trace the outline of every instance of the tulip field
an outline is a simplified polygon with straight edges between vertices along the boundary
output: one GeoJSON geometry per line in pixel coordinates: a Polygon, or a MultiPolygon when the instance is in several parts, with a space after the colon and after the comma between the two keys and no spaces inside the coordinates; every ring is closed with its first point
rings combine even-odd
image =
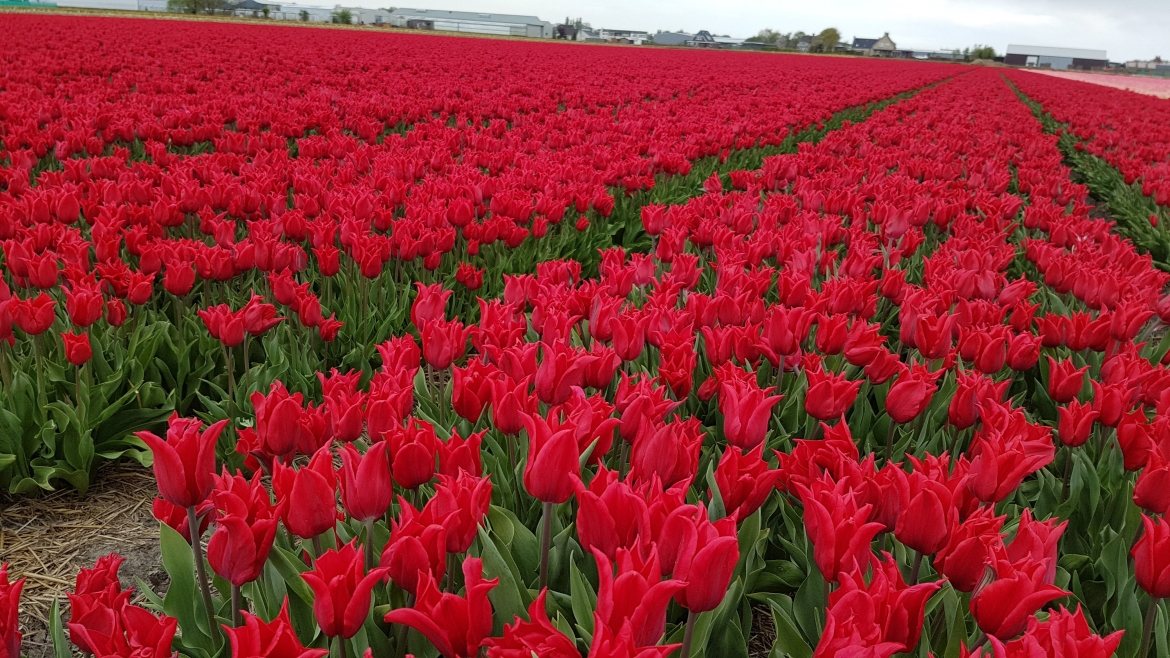
{"type": "MultiPolygon", "coordinates": [[[[120,577],[118,553],[82,570],[48,615],[49,656],[372,658],[892,658],[1170,658],[1170,197],[1170,102],[1027,72],[909,61],[468,39],[384,31],[4,13],[0,50],[0,481],[11,498],[70,488],[82,496],[110,462],[153,468],[164,588],[120,577]]],[[[23,646],[22,572],[0,569],[0,658],[35,655],[23,646]]]]}

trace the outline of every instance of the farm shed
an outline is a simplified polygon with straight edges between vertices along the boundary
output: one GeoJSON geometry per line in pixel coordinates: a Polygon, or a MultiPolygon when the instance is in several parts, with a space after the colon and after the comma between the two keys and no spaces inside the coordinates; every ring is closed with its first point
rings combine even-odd
{"type": "Polygon", "coordinates": [[[416,26],[422,29],[541,38],[554,38],[555,25],[534,16],[425,9],[398,8],[390,11],[386,20],[389,24],[399,27],[409,27],[416,26]]]}
{"type": "Polygon", "coordinates": [[[1078,69],[1087,70],[1105,68],[1109,64],[1106,51],[1102,50],[1018,45],[1008,45],[1004,62],[1010,65],[1051,69],[1056,70],[1078,69]]]}

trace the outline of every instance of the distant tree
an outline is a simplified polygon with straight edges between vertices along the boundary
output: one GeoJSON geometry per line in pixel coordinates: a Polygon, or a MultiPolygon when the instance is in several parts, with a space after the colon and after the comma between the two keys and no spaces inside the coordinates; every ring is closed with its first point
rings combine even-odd
{"type": "Polygon", "coordinates": [[[352,12],[348,9],[341,9],[332,13],[332,22],[343,24],[353,24],[352,12]]]}
{"type": "Polygon", "coordinates": [[[310,17],[308,10],[301,10],[299,13],[300,20],[303,22],[308,22],[310,17]]]}
{"type": "Polygon", "coordinates": [[[270,10],[269,6],[265,5],[261,10],[264,17],[265,18],[269,18],[270,16],[270,10]]]}
{"type": "Polygon", "coordinates": [[[802,31],[797,31],[793,33],[791,38],[796,41],[798,41],[804,37],[808,35],[802,31]]]}
{"type": "Polygon", "coordinates": [[[820,40],[820,45],[824,52],[832,52],[840,41],[840,32],[835,28],[831,27],[825,29],[818,35],[820,40]]]}
{"type": "Polygon", "coordinates": [[[985,46],[977,43],[973,48],[964,50],[964,59],[968,59],[972,60],[977,59],[993,60],[996,56],[996,50],[991,46],[985,46]]]}
{"type": "Polygon", "coordinates": [[[1163,63],[1163,61],[1161,57],[1159,56],[1155,56],[1153,60],[1156,63],[1163,63]]]}
{"type": "Polygon", "coordinates": [[[169,11],[182,13],[197,14],[201,13],[212,14],[215,10],[223,8],[224,3],[223,0],[168,0],[167,6],[169,11]]]}
{"type": "Polygon", "coordinates": [[[774,45],[778,43],[782,35],[777,31],[770,28],[765,28],[748,40],[761,43],[773,44],[774,45]]]}

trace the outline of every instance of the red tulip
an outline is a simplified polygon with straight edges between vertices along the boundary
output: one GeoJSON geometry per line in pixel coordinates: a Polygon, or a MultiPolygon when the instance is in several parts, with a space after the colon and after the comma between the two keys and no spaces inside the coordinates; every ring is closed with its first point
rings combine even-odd
{"type": "Polygon", "coordinates": [[[845,374],[827,373],[819,369],[806,369],[808,385],[805,395],[804,403],[805,411],[818,420],[827,421],[841,418],[854,402],[860,389],[861,381],[850,381],[845,374]]]}
{"type": "Polygon", "coordinates": [[[66,310],[71,322],[78,327],[83,328],[90,326],[102,318],[105,310],[103,296],[98,286],[79,286],[65,288],[66,310]]]}
{"type": "Polygon", "coordinates": [[[375,442],[363,456],[350,443],[341,448],[342,465],[339,470],[341,499],[346,511],[355,519],[364,522],[380,518],[385,514],[391,503],[392,489],[390,468],[386,455],[387,444],[383,442],[375,442]]]}
{"type": "Polygon", "coordinates": [[[631,479],[637,483],[646,483],[656,478],[667,488],[681,482],[690,482],[696,477],[704,435],[699,419],[689,418],[685,420],[643,426],[631,450],[631,479]]]}
{"type": "Polygon", "coordinates": [[[425,285],[416,281],[415,285],[418,291],[411,308],[411,321],[414,326],[421,330],[423,325],[433,321],[445,319],[445,310],[447,302],[454,291],[444,290],[441,284],[425,285]]]}
{"type": "Polygon", "coordinates": [[[554,428],[543,418],[538,415],[525,416],[525,425],[529,439],[529,453],[523,476],[525,490],[533,497],[546,503],[562,504],[572,496],[574,483],[580,471],[580,455],[573,427],[554,428]]]}
{"type": "Polygon", "coordinates": [[[26,579],[22,579],[10,584],[8,577],[8,563],[4,563],[0,568],[0,650],[6,658],[16,658],[21,655],[22,637],[19,624],[19,608],[21,591],[26,579]]]}
{"type": "Polygon", "coordinates": [[[89,336],[84,332],[77,336],[71,332],[63,332],[62,337],[66,358],[74,366],[79,367],[83,365],[91,359],[93,354],[89,336]]]}
{"type": "MultiPolygon", "coordinates": [[[[734,375],[720,378],[719,408],[724,420],[723,430],[729,444],[746,451],[762,445],[766,435],[773,408],[783,397],[782,395],[769,395],[776,389],[772,387],[760,389],[753,376],[734,375]]],[[[736,368],[737,373],[743,373],[736,368]]]]}
{"type": "Polygon", "coordinates": [[[1002,641],[1011,639],[1023,632],[1035,612],[1048,603],[1070,593],[1045,581],[1048,566],[1044,563],[1028,558],[1015,564],[1002,560],[995,561],[995,580],[975,592],[970,603],[970,610],[981,631],[1002,641]]]}
{"type": "Polygon", "coordinates": [[[614,629],[628,628],[636,645],[641,646],[655,644],[664,634],[666,609],[672,598],[686,586],[677,579],[662,580],[662,571],[658,555],[652,548],[644,560],[637,551],[618,550],[616,557],[616,577],[615,563],[595,548],[593,554],[597,564],[599,582],[595,618],[595,633],[601,628],[614,629]]]}
{"type": "Polygon", "coordinates": [[[277,462],[274,466],[272,481],[273,489],[277,499],[283,506],[282,521],[291,533],[303,539],[312,539],[333,528],[337,520],[335,475],[332,463],[332,454],[328,446],[323,446],[314,454],[307,467],[296,469],[277,462]]]}
{"type": "Polygon", "coordinates": [[[13,324],[27,334],[34,336],[43,333],[51,327],[56,318],[55,313],[55,301],[46,293],[42,292],[37,297],[25,300],[12,297],[9,309],[12,315],[13,324]]]}
{"type": "Polygon", "coordinates": [[[423,323],[420,332],[423,356],[431,367],[438,370],[443,370],[462,357],[466,350],[466,342],[471,332],[471,328],[465,328],[461,321],[432,320],[423,323]]]}
{"type": "Polygon", "coordinates": [[[384,440],[388,443],[393,481],[405,489],[415,489],[431,480],[436,473],[436,456],[438,440],[433,426],[429,423],[412,418],[405,427],[397,427],[385,434],[384,440]]]}
{"type": "Polygon", "coordinates": [[[1170,522],[1165,518],[1152,518],[1143,514],[1142,519],[1144,532],[1133,547],[1131,551],[1137,583],[1146,593],[1155,598],[1170,598],[1170,522]]]}
{"type": "Polygon", "coordinates": [[[446,442],[437,442],[437,448],[439,460],[439,474],[443,476],[456,477],[461,471],[478,478],[482,473],[481,452],[480,447],[486,430],[471,434],[465,439],[453,428],[451,436],[446,442]]]}
{"type": "Polygon", "coordinates": [[[961,592],[972,592],[983,577],[987,568],[999,557],[1006,557],[1000,533],[1005,517],[995,517],[992,507],[981,507],[952,531],[948,544],[936,554],[933,563],[934,567],[949,580],[954,588],[961,592]]]}
{"type": "Polygon", "coordinates": [[[546,598],[547,590],[542,590],[529,607],[527,621],[517,618],[514,624],[505,625],[501,638],[490,638],[486,640],[487,654],[488,658],[530,658],[535,655],[544,658],[579,658],[580,654],[573,641],[558,630],[550,621],[546,612],[546,598]]]}
{"type": "Polygon", "coordinates": [[[253,336],[260,336],[277,325],[286,318],[277,317],[276,309],[272,304],[263,303],[263,297],[253,294],[250,300],[241,310],[246,331],[253,336]]]}
{"type": "Polygon", "coordinates": [[[482,561],[477,558],[468,558],[463,563],[466,591],[465,597],[440,592],[434,580],[430,578],[424,579],[413,608],[400,608],[386,613],[385,622],[408,625],[425,636],[444,658],[470,658],[477,655],[492,633],[492,607],[487,595],[498,583],[498,579],[486,580],[482,578],[482,561]]]}
{"type": "Polygon", "coordinates": [[[387,575],[388,569],[381,567],[375,568],[364,574],[362,553],[356,548],[356,540],[340,548],[327,550],[314,561],[314,570],[303,573],[302,577],[314,593],[313,612],[322,633],[329,637],[351,638],[360,630],[370,611],[372,588],[387,575]]]}
{"type": "Polygon", "coordinates": [[[255,430],[262,452],[272,457],[289,458],[297,448],[304,423],[303,395],[299,393],[290,394],[281,382],[277,381],[272,384],[268,396],[256,391],[251,394],[250,398],[255,414],[255,430]]]}
{"type": "Polygon", "coordinates": [[[1055,361],[1052,357],[1048,357],[1049,371],[1048,393],[1052,400],[1060,404],[1068,403],[1075,399],[1083,387],[1085,374],[1088,370],[1088,366],[1077,369],[1071,360],[1055,361]]]}
{"type": "Polygon", "coordinates": [[[286,598],[277,617],[270,622],[264,622],[259,617],[243,611],[244,625],[234,628],[224,625],[224,629],[230,639],[232,658],[322,658],[330,652],[326,649],[310,649],[303,646],[296,635],[288,611],[288,604],[286,598]]]}
{"type": "Polygon", "coordinates": [[[217,527],[208,543],[207,558],[212,570],[235,586],[241,586],[260,577],[275,537],[280,509],[271,504],[268,493],[257,476],[249,483],[241,476],[227,476],[226,471],[214,493],[215,508],[219,511],[216,520],[217,527]]]}
{"type": "Polygon", "coordinates": [[[454,367],[452,371],[452,407],[461,417],[472,423],[476,423],[481,415],[485,406],[490,402],[491,388],[491,379],[496,370],[477,359],[470,359],[466,368],[454,367]]]}
{"type": "Polygon", "coordinates": [[[562,404],[569,399],[573,387],[583,387],[585,371],[595,358],[582,350],[567,347],[558,342],[551,343],[541,342],[541,358],[534,379],[535,392],[540,400],[550,405],[562,404]]]}
{"type": "Polygon", "coordinates": [[[646,499],[637,493],[629,484],[618,479],[618,473],[602,466],[586,488],[579,480],[576,487],[576,498],[580,507],[577,514],[576,531],[583,549],[590,552],[597,551],[611,559],[616,559],[618,549],[633,549],[641,537],[650,533],[651,527],[646,499]]]}
{"type": "Polygon", "coordinates": [[[182,297],[190,293],[194,285],[196,277],[195,269],[189,264],[177,262],[171,262],[167,264],[164,274],[163,281],[164,290],[178,297],[182,297]]]}
{"type": "Polygon", "coordinates": [[[1091,435],[1093,424],[1099,415],[1093,408],[1090,403],[1081,403],[1073,399],[1065,406],[1058,407],[1059,420],[1058,429],[1058,437],[1065,446],[1076,447],[1083,445],[1091,435]]]}
{"type": "Polygon", "coordinates": [[[871,505],[858,505],[852,492],[846,493],[844,483],[835,486],[826,481],[813,481],[811,487],[797,486],[797,490],[804,505],[806,530],[814,548],[814,561],[827,581],[835,581],[840,574],[863,569],[871,557],[870,543],[875,535],[883,529],[883,524],[868,521],[871,505]]]}
{"type": "Polygon", "coordinates": [[[1133,500],[1137,505],[1152,514],[1159,514],[1164,515],[1170,512],[1170,465],[1164,456],[1162,450],[1155,447],[1150,450],[1148,460],[1139,475],[1134,488],[1133,500]]]}
{"type": "Polygon", "coordinates": [[[214,485],[215,443],[228,421],[222,420],[201,431],[202,422],[197,419],[180,418],[176,413],[170,417],[165,441],[148,431],[135,432],[136,436],[146,443],[153,453],[155,478],[161,495],[166,501],[180,508],[188,508],[198,505],[208,498],[214,485]]]}
{"type": "Polygon", "coordinates": [[[885,401],[885,408],[894,422],[905,423],[917,417],[927,408],[937,388],[938,373],[933,373],[924,365],[915,364],[903,372],[889,389],[885,401]]]}
{"type": "Polygon", "coordinates": [[[727,515],[741,522],[760,508],[776,485],[781,473],[779,469],[771,470],[762,458],[763,443],[748,452],[744,452],[732,446],[725,448],[714,474],[724,509],[727,515]]]}
{"type": "Polygon", "coordinates": [[[713,610],[720,605],[726,593],[739,558],[739,552],[735,520],[731,518],[725,518],[715,522],[708,521],[705,508],[699,505],[695,514],[673,514],[664,524],[662,533],[670,535],[678,547],[671,556],[669,570],[674,578],[687,584],[674,595],[679,604],[691,612],[698,613],[713,610]]]}
{"type": "Polygon", "coordinates": [[[401,518],[392,520],[390,539],[382,551],[379,563],[397,586],[417,597],[423,582],[429,578],[442,579],[445,573],[447,558],[446,527],[433,520],[426,520],[408,503],[400,497],[401,518]]]}
{"type": "Polygon", "coordinates": [[[434,495],[427,503],[422,511],[422,519],[425,524],[440,524],[446,529],[446,553],[461,554],[468,551],[477,535],[479,527],[487,516],[491,501],[491,480],[461,471],[455,476],[440,475],[434,495]]]}
{"type": "Polygon", "coordinates": [[[1044,622],[1034,617],[1028,619],[1028,626],[1023,636],[1006,644],[1004,650],[1007,656],[1025,658],[1029,656],[1065,656],[1081,658],[1109,658],[1114,655],[1123,638],[1124,631],[1117,631],[1103,638],[1092,632],[1079,605],[1075,613],[1070,613],[1061,605],[1058,610],[1050,610],[1044,622]]]}
{"type": "Polygon", "coordinates": [[[958,523],[958,512],[953,504],[951,491],[944,484],[932,479],[920,472],[916,471],[908,475],[908,497],[905,505],[899,513],[894,533],[896,538],[908,547],[925,555],[933,555],[948,544],[953,526],[958,523]]]}
{"type": "Polygon", "coordinates": [[[529,384],[527,380],[516,382],[509,377],[503,374],[491,380],[492,425],[503,434],[515,436],[524,428],[524,420],[528,414],[536,412],[536,400],[528,394],[529,384]]]}

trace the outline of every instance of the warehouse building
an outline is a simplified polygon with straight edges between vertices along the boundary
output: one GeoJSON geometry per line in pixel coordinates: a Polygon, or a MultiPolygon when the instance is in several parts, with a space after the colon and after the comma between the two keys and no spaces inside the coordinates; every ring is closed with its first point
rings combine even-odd
{"type": "Polygon", "coordinates": [[[543,38],[554,38],[555,26],[534,16],[425,9],[396,8],[390,11],[387,21],[390,25],[406,28],[512,36],[543,38]]]}
{"type": "Polygon", "coordinates": [[[1100,50],[1017,45],[1008,45],[1004,62],[1009,65],[1062,70],[1075,69],[1088,70],[1105,68],[1109,64],[1106,51],[1100,50]]]}

